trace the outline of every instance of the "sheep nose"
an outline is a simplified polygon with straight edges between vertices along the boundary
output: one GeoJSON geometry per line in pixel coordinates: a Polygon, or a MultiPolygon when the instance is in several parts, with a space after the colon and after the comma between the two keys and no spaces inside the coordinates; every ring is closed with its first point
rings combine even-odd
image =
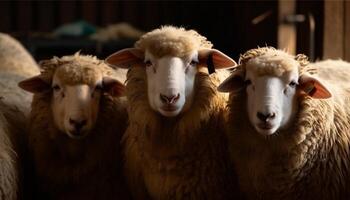
{"type": "Polygon", "coordinates": [[[160,94],[160,98],[163,103],[166,104],[174,104],[179,100],[180,96],[179,92],[177,95],[173,95],[169,96],[162,94],[160,94]]]}
{"type": "Polygon", "coordinates": [[[257,116],[261,121],[266,122],[269,120],[273,119],[274,117],[275,119],[275,113],[273,112],[267,113],[257,112],[257,116]]]}
{"type": "Polygon", "coordinates": [[[69,122],[75,129],[75,131],[79,133],[83,127],[87,124],[87,120],[85,119],[75,119],[69,118],[69,122]]]}

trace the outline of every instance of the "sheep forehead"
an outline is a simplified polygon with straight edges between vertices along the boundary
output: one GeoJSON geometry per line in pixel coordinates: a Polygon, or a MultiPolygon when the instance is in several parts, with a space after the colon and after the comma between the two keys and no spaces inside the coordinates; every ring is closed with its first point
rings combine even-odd
{"type": "Polygon", "coordinates": [[[183,62],[188,62],[192,60],[193,59],[198,61],[198,52],[196,51],[189,52],[189,53],[182,57],[181,57],[174,55],[169,55],[167,54],[161,57],[154,56],[153,53],[147,50],[145,52],[145,60],[152,60],[157,59],[158,61],[163,60],[168,60],[168,61],[172,58],[179,58],[183,60],[183,62]]]}
{"type": "Polygon", "coordinates": [[[150,51],[154,56],[159,58],[165,55],[170,55],[178,57],[184,57],[193,52],[198,50],[202,48],[212,48],[211,42],[207,40],[204,36],[202,36],[193,30],[186,30],[182,28],[178,28],[170,26],[166,26],[159,29],[156,29],[142,36],[140,40],[135,43],[135,47],[140,49],[144,51],[150,51]]]}
{"type": "Polygon", "coordinates": [[[64,56],[60,58],[56,57],[52,58],[52,59],[40,61],[41,71],[41,78],[47,82],[51,82],[52,78],[55,76],[59,77],[61,81],[67,84],[92,84],[94,83],[105,75],[109,76],[113,74],[113,70],[101,61],[94,56],[86,55],[82,55],[78,52],[73,55],[64,56]]]}
{"type": "Polygon", "coordinates": [[[254,72],[257,76],[263,76],[268,75],[277,76],[281,76],[286,73],[290,72],[294,72],[293,71],[298,73],[299,69],[299,64],[294,58],[294,57],[282,51],[276,50],[272,51],[268,51],[263,54],[256,57],[250,59],[245,63],[246,69],[246,70],[250,70],[254,72]]]}
{"type": "Polygon", "coordinates": [[[55,76],[63,83],[69,85],[85,84],[89,85],[93,85],[97,82],[102,79],[103,74],[102,71],[95,66],[88,65],[84,65],[78,64],[71,63],[63,65],[56,69],[55,76]]]}

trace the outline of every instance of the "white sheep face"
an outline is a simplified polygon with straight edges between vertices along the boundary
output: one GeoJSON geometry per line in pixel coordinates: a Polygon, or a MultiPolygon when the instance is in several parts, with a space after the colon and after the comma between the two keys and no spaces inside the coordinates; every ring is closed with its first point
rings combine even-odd
{"type": "Polygon", "coordinates": [[[294,117],[297,105],[296,91],[297,92],[296,88],[298,81],[298,72],[297,68],[293,71],[287,72],[280,76],[268,75],[258,76],[250,70],[248,65],[245,79],[247,84],[246,91],[247,89],[247,97],[248,115],[250,121],[257,131],[259,133],[263,135],[270,135],[275,133],[280,129],[287,127],[294,117]]]}
{"type": "Polygon", "coordinates": [[[54,76],[52,83],[53,92],[53,96],[51,104],[53,115],[54,122],[58,129],[66,133],[70,137],[76,139],[82,138],[88,134],[95,124],[97,118],[97,114],[99,110],[99,102],[101,94],[102,82],[102,77],[96,84],[92,85],[83,84],[71,85],[66,85],[62,83],[58,76],[54,76]]]}
{"type": "MultiPolygon", "coordinates": [[[[309,73],[316,70],[311,68],[304,68],[301,74],[299,70],[305,67],[306,59],[304,55],[300,54],[296,56],[292,56],[285,52],[271,48],[260,48],[250,50],[241,57],[247,58],[260,51],[264,52],[264,54],[251,58],[242,62],[240,67],[233,71],[229,77],[218,86],[218,91],[223,92],[230,92],[234,97],[238,93],[245,92],[247,99],[247,113],[251,124],[256,130],[260,134],[265,136],[272,135],[279,132],[279,130],[288,129],[295,118],[298,111],[298,97],[306,95],[314,99],[324,99],[331,98],[332,94],[323,80],[319,80],[316,76],[309,73]]],[[[233,103],[231,106],[234,107],[233,103]]]]}
{"type": "Polygon", "coordinates": [[[192,103],[194,86],[195,76],[197,72],[198,55],[197,51],[186,59],[170,56],[165,56],[157,60],[151,53],[145,51],[145,59],[148,88],[148,97],[151,108],[156,111],[167,117],[172,117],[176,116],[180,113],[186,111],[190,107],[192,103]]]}

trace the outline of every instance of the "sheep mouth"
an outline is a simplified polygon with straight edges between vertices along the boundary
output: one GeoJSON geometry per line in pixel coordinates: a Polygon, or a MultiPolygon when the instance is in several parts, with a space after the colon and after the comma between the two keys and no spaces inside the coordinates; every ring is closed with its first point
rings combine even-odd
{"type": "Polygon", "coordinates": [[[173,106],[165,105],[167,106],[163,106],[161,109],[164,111],[169,112],[173,112],[178,110],[178,107],[174,106],[173,106]]]}
{"type": "Polygon", "coordinates": [[[276,126],[272,125],[274,124],[268,123],[260,123],[258,124],[257,124],[256,128],[257,132],[258,132],[263,135],[271,135],[275,133],[276,131],[276,126]]]}
{"type": "Polygon", "coordinates": [[[158,110],[160,113],[161,114],[164,116],[169,117],[173,117],[177,116],[180,112],[180,108],[175,106],[164,106],[158,109],[160,110],[158,110]]]}
{"type": "Polygon", "coordinates": [[[69,137],[69,138],[76,139],[84,139],[82,138],[86,137],[87,133],[84,131],[76,132],[78,131],[68,131],[67,134],[69,137]]]}
{"type": "Polygon", "coordinates": [[[264,130],[269,130],[274,128],[275,127],[271,124],[267,123],[260,123],[262,124],[258,124],[258,128],[264,130]]]}

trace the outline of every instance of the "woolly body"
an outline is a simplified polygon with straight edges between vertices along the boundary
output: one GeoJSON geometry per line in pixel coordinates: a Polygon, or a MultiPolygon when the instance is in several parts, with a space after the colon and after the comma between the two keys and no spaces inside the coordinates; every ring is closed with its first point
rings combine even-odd
{"type": "MultiPolygon", "coordinates": [[[[98,116],[95,126],[85,138],[77,140],[69,138],[66,134],[58,130],[55,126],[53,119],[51,107],[52,90],[46,92],[38,93],[34,95],[30,117],[29,145],[35,165],[35,170],[38,177],[39,189],[40,194],[49,195],[46,197],[57,199],[109,199],[113,197],[123,199],[127,196],[121,196],[125,191],[119,171],[120,165],[119,141],[125,129],[127,121],[127,116],[124,100],[112,97],[108,94],[102,94],[100,99],[98,116]]],[[[73,56],[66,56],[60,59],[56,58],[45,61],[41,63],[43,70],[41,74],[43,80],[50,81],[56,70],[60,69],[59,77],[62,75],[66,84],[89,83],[93,83],[96,74],[113,75],[113,70],[109,68],[102,62],[93,57],[76,54],[73,56]]]]}
{"type": "MultiPolygon", "coordinates": [[[[235,195],[232,169],[229,161],[226,136],[224,132],[226,98],[215,90],[219,81],[217,75],[209,75],[200,69],[195,76],[193,103],[188,110],[173,117],[165,117],[150,107],[147,92],[147,76],[145,67],[135,66],[129,70],[127,77],[127,89],[129,123],[123,141],[125,156],[125,172],[130,187],[135,199],[228,199],[235,195]]],[[[135,46],[143,50],[149,50],[155,57],[162,57],[166,55],[181,57],[188,57],[190,53],[201,48],[211,48],[211,43],[194,31],[186,31],[182,28],[164,27],[143,35],[135,46]]]]}
{"type": "Polygon", "coordinates": [[[173,119],[169,119],[161,116],[151,109],[147,103],[145,75],[143,68],[133,68],[129,73],[127,85],[127,95],[129,103],[129,118],[130,123],[125,134],[124,142],[126,158],[125,169],[130,186],[135,190],[145,190],[143,191],[135,191],[138,200],[146,197],[139,193],[146,192],[154,199],[225,199],[229,197],[231,192],[231,179],[229,171],[228,155],[225,135],[223,129],[225,106],[225,99],[219,96],[215,90],[215,85],[207,74],[200,73],[196,75],[196,79],[195,88],[197,92],[194,97],[195,102],[189,111],[178,116],[173,119]]]}
{"type": "Polygon", "coordinates": [[[17,85],[19,81],[25,78],[39,73],[39,69],[36,63],[31,56],[19,42],[7,34],[0,33],[0,116],[0,199],[14,200],[22,197],[22,184],[20,184],[22,180],[22,167],[24,163],[22,162],[25,145],[25,138],[23,134],[25,131],[27,121],[26,116],[29,112],[32,95],[20,89],[17,85]]]}
{"type": "Polygon", "coordinates": [[[19,166],[21,165],[19,156],[22,155],[17,153],[23,151],[19,148],[22,148],[23,144],[18,139],[25,130],[25,118],[23,114],[17,107],[5,104],[0,98],[0,198],[8,200],[16,200],[21,196],[20,193],[21,188],[19,187],[20,177],[21,172],[19,166]]]}
{"type": "MultiPolygon", "coordinates": [[[[313,99],[305,94],[298,96],[299,109],[291,126],[285,130],[279,130],[276,134],[266,137],[259,135],[247,118],[246,92],[234,93],[230,94],[229,106],[228,131],[231,143],[231,154],[236,167],[241,188],[249,199],[348,199],[350,195],[348,188],[350,187],[350,135],[349,114],[350,110],[347,106],[350,102],[349,93],[350,91],[348,77],[342,74],[350,74],[350,64],[339,61],[320,62],[307,66],[305,60],[301,58],[299,66],[300,73],[311,72],[325,83],[334,96],[329,99],[313,99]],[[339,66],[340,62],[344,66],[339,66]]],[[[269,52],[273,52],[279,58],[285,54],[278,50],[268,49],[269,52]]],[[[243,69],[245,63],[243,54],[243,69]]]]}
{"type": "Polygon", "coordinates": [[[40,73],[38,65],[36,63],[29,53],[28,53],[20,43],[10,36],[4,33],[0,33],[0,72],[0,95],[5,103],[9,105],[14,105],[16,106],[27,115],[29,112],[32,95],[29,93],[22,90],[17,86],[18,82],[26,78],[40,73]]]}

